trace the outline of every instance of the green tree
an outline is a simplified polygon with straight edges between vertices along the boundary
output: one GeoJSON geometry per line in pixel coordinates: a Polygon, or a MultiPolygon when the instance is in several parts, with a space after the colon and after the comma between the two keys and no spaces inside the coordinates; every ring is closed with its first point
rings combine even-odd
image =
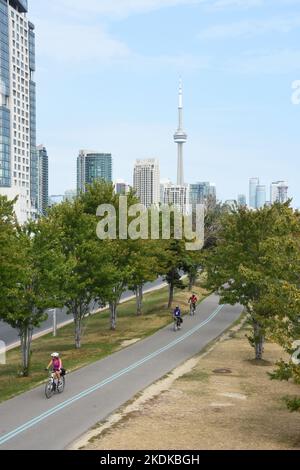
{"type": "Polygon", "coordinates": [[[171,308],[172,304],[173,304],[175,288],[183,290],[185,288],[184,284],[182,280],[182,272],[184,268],[185,263],[185,259],[186,253],[184,241],[180,240],[172,239],[170,240],[163,240],[161,243],[161,255],[159,263],[160,263],[160,273],[168,284],[169,288],[168,308],[171,308]]]}
{"type": "MultiPolygon", "coordinates": [[[[84,212],[88,214],[92,217],[96,217],[98,207],[103,204],[111,206],[115,213],[116,229],[115,233],[116,239],[114,240],[107,239],[98,241],[103,256],[102,267],[106,271],[105,280],[101,283],[98,282],[98,286],[102,285],[98,290],[98,294],[103,303],[108,303],[110,310],[110,326],[113,331],[117,326],[117,309],[123,294],[134,277],[133,254],[138,252],[138,241],[127,240],[128,232],[120,236],[120,218],[123,217],[123,223],[128,227],[132,219],[127,212],[120,214],[120,195],[115,194],[113,184],[102,181],[96,181],[87,188],[86,193],[81,194],[79,199],[83,206],[84,212]],[[136,249],[132,248],[136,245],[136,249]]],[[[133,191],[126,195],[126,204],[127,208],[131,207],[139,202],[133,191]]],[[[135,268],[139,268],[136,263],[135,268]]]]}
{"type": "Polygon", "coordinates": [[[142,315],[143,303],[143,288],[146,283],[151,282],[157,279],[159,270],[159,242],[155,240],[137,240],[129,242],[131,274],[128,285],[128,288],[134,292],[136,296],[136,302],[137,316],[142,315]]]}
{"type": "Polygon", "coordinates": [[[68,313],[74,316],[74,330],[75,345],[76,349],[80,349],[82,336],[84,319],[90,313],[91,305],[96,303],[100,298],[106,287],[106,260],[103,245],[98,239],[96,235],[96,217],[90,214],[85,212],[85,207],[80,199],[70,202],[68,201],[54,207],[49,211],[49,216],[53,229],[56,233],[59,240],[61,251],[65,261],[64,277],[62,278],[61,287],[68,313]]]}
{"type": "Polygon", "coordinates": [[[222,216],[226,211],[226,207],[220,203],[215,203],[215,200],[209,199],[205,209],[204,234],[204,250],[206,250],[216,246],[221,228],[221,224],[222,216]]]}
{"type": "MultiPolygon", "coordinates": [[[[270,316],[266,326],[268,336],[273,340],[280,344],[290,357],[290,361],[282,360],[278,362],[276,371],[270,375],[272,379],[287,380],[293,379],[296,383],[300,384],[300,365],[292,360],[299,349],[299,345],[295,346],[294,343],[300,339],[300,214],[295,211],[293,219],[289,220],[289,233],[280,237],[272,237],[265,242],[262,247],[264,254],[265,267],[270,280],[268,288],[263,294],[261,300],[261,308],[270,312],[270,316]]],[[[293,399],[287,399],[287,404],[291,410],[300,410],[300,398],[296,397],[293,399]]]]}
{"type": "Polygon", "coordinates": [[[103,243],[105,250],[105,279],[106,285],[104,290],[103,288],[100,295],[103,303],[108,303],[110,310],[110,328],[114,331],[117,327],[117,311],[122,295],[126,290],[133,274],[133,269],[130,263],[130,252],[128,242],[127,240],[114,240],[110,241],[108,240],[103,243]]]}
{"type": "Polygon", "coordinates": [[[200,251],[187,251],[185,254],[183,264],[183,269],[186,274],[187,274],[189,282],[189,289],[191,292],[196,283],[199,273],[199,272],[202,267],[203,263],[203,259],[202,252],[200,251]]]}
{"type": "Polygon", "coordinates": [[[15,201],[8,201],[6,197],[0,195],[0,283],[1,301],[2,311],[5,311],[7,304],[7,298],[5,294],[7,287],[15,282],[17,275],[18,267],[14,259],[17,254],[15,248],[16,239],[17,223],[13,208],[15,201]]]}
{"type": "Polygon", "coordinates": [[[21,227],[14,225],[13,230],[9,238],[10,244],[10,250],[9,257],[1,263],[6,273],[5,277],[1,279],[1,292],[2,300],[0,306],[0,318],[18,331],[21,342],[22,360],[22,376],[28,376],[30,371],[31,342],[34,328],[39,327],[46,318],[45,310],[51,307],[61,305],[59,287],[63,266],[63,262],[57,241],[49,225],[44,218],[37,222],[31,222],[21,227]]]}
{"type": "Polygon", "coordinates": [[[113,184],[104,180],[95,180],[93,183],[87,186],[86,192],[80,194],[78,198],[81,203],[83,204],[84,212],[95,217],[97,212],[98,206],[102,204],[112,204],[118,211],[119,199],[119,195],[115,194],[114,188],[113,184]]]}
{"type": "Polygon", "coordinates": [[[264,347],[264,340],[268,323],[274,316],[273,312],[265,305],[264,298],[275,275],[274,270],[267,270],[265,254],[265,243],[273,237],[282,238],[290,233],[294,215],[288,204],[276,204],[271,207],[266,207],[256,211],[251,211],[244,207],[238,208],[222,216],[222,226],[219,240],[216,246],[206,253],[205,262],[208,274],[208,286],[216,290],[219,294],[221,303],[235,304],[239,303],[244,306],[248,314],[254,332],[249,337],[250,344],[255,348],[255,356],[258,360],[262,359],[264,347]]]}

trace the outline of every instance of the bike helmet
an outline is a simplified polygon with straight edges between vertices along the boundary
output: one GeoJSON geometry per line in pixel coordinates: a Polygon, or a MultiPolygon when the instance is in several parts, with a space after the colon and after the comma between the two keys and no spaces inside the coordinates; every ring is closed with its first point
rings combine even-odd
{"type": "Polygon", "coordinates": [[[56,358],[57,358],[59,357],[59,353],[55,352],[51,354],[51,357],[56,358]]]}

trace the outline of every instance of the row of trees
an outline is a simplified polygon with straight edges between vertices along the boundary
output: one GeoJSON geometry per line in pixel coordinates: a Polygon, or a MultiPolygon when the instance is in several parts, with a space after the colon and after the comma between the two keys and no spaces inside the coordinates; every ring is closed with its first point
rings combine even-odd
{"type": "MultiPolygon", "coordinates": [[[[242,207],[222,215],[216,245],[206,251],[203,257],[208,276],[207,285],[219,293],[222,303],[234,304],[239,303],[245,307],[252,329],[252,334],[248,338],[255,351],[255,357],[259,362],[263,357],[265,337],[269,337],[279,343],[291,357],[295,350],[293,346],[295,341],[300,340],[300,213],[290,208],[290,203],[278,204],[255,211],[242,207]]],[[[272,378],[287,380],[292,378],[300,384],[300,366],[291,361],[280,361],[272,378]]],[[[290,401],[289,406],[294,409],[300,408],[300,399],[290,401]]]]}
{"type": "MultiPolygon", "coordinates": [[[[109,305],[110,313],[110,329],[116,329],[118,306],[122,295],[127,288],[136,292],[137,306],[137,315],[141,315],[143,307],[143,285],[161,276],[169,283],[169,307],[172,306],[175,288],[184,288],[180,275],[184,272],[188,275],[192,289],[201,262],[199,252],[187,252],[183,240],[121,240],[100,240],[95,232],[99,219],[96,215],[98,206],[102,204],[110,204],[115,207],[118,222],[119,196],[115,194],[113,185],[103,182],[95,182],[87,191],[72,202],[65,202],[52,208],[46,217],[30,222],[24,226],[19,226],[13,212],[13,203],[0,196],[0,318],[18,330],[21,341],[23,375],[28,376],[30,365],[30,347],[34,328],[39,326],[46,318],[45,311],[50,308],[66,307],[68,313],[74,317],[74,341],[76,349],[81,347],[83,324],[93,304],[109,305]]],[[[128,196],[128,206],[139,202],[131,192],[128,196]]]]}
{"type": "MultiPolygon", "coordinates": [[[[205,222],[205,239],[203,252],[186,252],[184,240],[177,240],[171,235],[171,240],[123,240],[118,237],[121,227],[117,226],[117,240],[99,240],[96,235],[96,227],[99,220],[96,215],[99,204],[113,204],[119,221],[119,196],[115,194],[112,184],[96,181],[87,191],[72,202],[65,202],[52,208],[47,217],[20,227],[13,213],[13,203],[0,196],[0,318],[18,330],[21,341],[23,374],[28,376],[31,341],[34,328],[40,325],[46,317],[45,311],[49,308],[66,306],[68,313],[74,317],[74,341],[76,349],[81,347],[83,324],[94,303],[108,305],[110,310],[110,329],[116,329],[118,306],[123,292],[128,288],[136,293],[136,311],[138,316],[143,314],[143,285],[161,276],[169,283],[168,307],[172,306],[175,288],[183,288],[181,276],[184,271],[188,276],[190,290],[194,285],[200,268],[207,270],[207,287],[218,292],[222,303],[234,304],[239,303],[245,307],[253,331],[248,338],[255,351],[255,357],[259,362],[263,357],[265,337],[269,337],[278,342],[291,356],[294,352],[294,341],[299,340],[300,328],[300,214],[292,209],[289,203],[278,204],[255,211],[242,207],[231,209],[208,201],[205,222]]],[[[300,381],[300,366],[291,361],[281,361],[271,378],[300,381]]],[[[300,398],[288,403],[292,409],[300,409],[300,398]]],[[[128,206],[138,203],[134,193],[129,193],[128,206]]]]}

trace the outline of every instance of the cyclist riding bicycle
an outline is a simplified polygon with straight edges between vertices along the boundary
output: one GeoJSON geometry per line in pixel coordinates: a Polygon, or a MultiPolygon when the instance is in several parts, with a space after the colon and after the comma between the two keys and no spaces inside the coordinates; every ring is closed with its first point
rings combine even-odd
{"type": "Polygon", "coordinates": [[[191,311],[195,312],[197,303],[198,301],[198,299],[195,294],[191,294],[193,295],[189,298],[188,304],[189,302],[191,309],[191,311]]]}
{"type": "Polygon", "coordinates": [[[51,358],[52,358],[49,364],[48,365],[47,370],[49,370],[50,366],[52,369],[52,371],[55,375],[56,380],[57,378],[57,383],[59,383],[61,378],[61,374],[62,376],[64,372],[64,370],[62,366],[62,361],[60,357],[59,353],[55,352],[51,354],[51,358]]]}
{"type": "Polygon", "coordinates": [[[181,311],[179,306],[176,306],[175,311],[174,309],[173,315],[174,321],[177,321],[178,325],[181,325],[183,322],[183,320],[181,316],[181,311]]]}

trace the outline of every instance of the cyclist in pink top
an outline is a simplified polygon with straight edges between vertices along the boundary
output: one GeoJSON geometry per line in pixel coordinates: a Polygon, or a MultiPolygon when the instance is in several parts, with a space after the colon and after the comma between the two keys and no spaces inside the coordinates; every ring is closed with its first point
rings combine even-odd
{"type": "Polygon", "coordinates": [[[62,369],[62,361],[60,358],[60,357],[59,353],[53,353],[52,352],[51,357],[52,358],[47,368],[48,370],[51,366],[54,374],[57,380],[60,381],[62,369]]]}

